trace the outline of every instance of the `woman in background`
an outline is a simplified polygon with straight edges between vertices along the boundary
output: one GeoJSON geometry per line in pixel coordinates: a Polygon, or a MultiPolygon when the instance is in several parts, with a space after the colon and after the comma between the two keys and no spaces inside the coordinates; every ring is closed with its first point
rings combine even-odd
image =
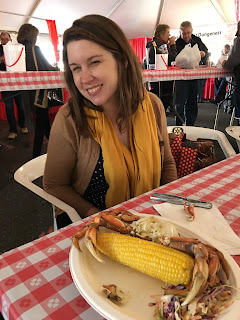
{"type": "MultiPolygon", "coordinates": [[[[161,49],[165,45],[167,46],[168,60],[168,66],[171,66],[171,64],[175,59],[177,55],[176,41],[174,36],[170,36],[170,27],[165,24],[160,24],[156,27],[154,35],[153,40],[148,42],[146,46],[147,50],[148,60],[147,58],[149,64],[155,64],[155,51],[153,43],[155,40],[157,47],[161,49]]],[[[159,90],[159,83],[157,82],[150,83],[151,87],[150,91],[154,93],[159,96],[163,103],[165,110],[170,109],[169,111],[172,111],[173,105],[173,81],[164,81],[160,83],[160,93],[159,90]]]]}
{"type": "MultiPolygon", "coordinates": [[[[58,111],[51,130],[44,176],[44,189],[49,193],[64,201],[76,209],[79,215],[83,218],[132,198],[159,186],[177,179],[175,163],[171,153],[168,136],[165,113],[161,100],[155,95],[147,92],[143,87],[141,66],[128,41],[121,29],[111,19],[98,15],[88,15],[74,22],[71,28],[65,31],[63,38],[63,58],[65,70],[65,77],[71,97],[68,102],[58,111]]],[[[59,228],[72,222],[65,212],[57,216],[57,224],[59,228]]]]}
{"type": "MultiPolygon", "coordinates": [[[[24,24],[19,28],[18,34],[17,41],[25,46],[26,56],[26,71],[55,71],[59,69],[54,67],[46,60],[40,49],[36,44],[37,38],[39,33],[38,29],[34,26],[30,24],[24,24]]],[[[33,151],[33,158],[40,156],[44,137],[44,134],[48,140],[49,139],[50,129],[50,121],[48,115],[48,108],[43,108],[35,106],[34,105],[36,91],[28,91],[27,100],[29,106],[31,110],[35,110],[36,116],[35,133],[33,151]]]]}

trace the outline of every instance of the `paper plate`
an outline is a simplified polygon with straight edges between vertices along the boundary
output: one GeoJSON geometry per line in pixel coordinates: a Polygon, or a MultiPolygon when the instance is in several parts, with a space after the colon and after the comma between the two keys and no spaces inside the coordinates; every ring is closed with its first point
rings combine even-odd
{"type": "MultiPolygon", "coordinates": [[[[111,320],[153,320],[154,307],[149,307],[148,304],[155,301],[150,296],[156,294],[162,294],[161,288],[165,284],[159,280],[143,274],[128,267],[115,262],[103,255],[102,256],[105,262],[104,264],[99,262],[93,257],[82,243],[81,248],[83,252],[79,252],[73,245],[69,257],[70,269],[75,285],[81,294],[92,307],[105,318],[111,320]],[[105,297],[102,292],[102,285],[108,285],[115,284],[125,293],[127,302],[123,304],[117,304],[112,302],[105,297]]],[[[231,256],[227,253],[223,252],[229,264],[230,270],[230,282],[233,286],[240,287],[240,270],[238,266],[231,256]]],[[[193,232],[187,227],[179,223],[174,222],[179,233],[183,236],[196,238],[217,247],[211,239],[206,237],[202,238],[200,234],[193,232]]],[[[225,312],[216,319],[218,320],[235,320],[239,319],[240,301],[235,301],[225,312]]],[[[151,216],[145,215],[141,214],[141,216],[151,216]]],[[[161,217],[154,216],[160,219],[161,217]]]]}

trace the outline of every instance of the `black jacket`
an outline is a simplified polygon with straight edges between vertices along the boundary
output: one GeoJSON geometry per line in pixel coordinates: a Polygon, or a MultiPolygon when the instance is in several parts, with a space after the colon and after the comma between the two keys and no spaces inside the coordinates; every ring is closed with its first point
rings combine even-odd
{"type": "Polygon", "coordinates": [[[227,61],[225,62],[224,67],[224,68],[229,69],[233,68],[234,76],[235,76],[235,80],[240,84],[240,35],[239,35],[234,39],[234,43],[230,54],[227,61]]]}
{"type": "MultiPolygon", "coordinates": [[[[151,64],[155,64],[155,52],[153,44],[153,41],[155,41],[158,48],[159,47],[164,44],[164,42],[154,37],[152,41],[150,41],[146,44],[148,59],[148,63],[151,64]]],[[[176,44],[169,46],[168,49],[168,65],[171,66],[171,62],[175,61],[175,59],[178,53],[177,50],[176,44]]]]}
{"type": "Polygon", "coordinates": [[[4,62],[3,61],[3,47],[4,46],[0,45],[0,71],[6,71],[6,66],[4,62]]]}
{"type": "MultiPolygon", "coordinates": [[[[34,46],[35,53],[38,67],[39,72],[40,71],[55,71],[59,70],[58,68],[54,67],[47,61],[45,57],[42,53],[40,48],[38,46],[34,46]]],[[[33,55],[33,47],[31,44],[27,44],[25,45],[26,59],[26,70],[29,71],[37,71],[35,65],[33,55]]]]}
{"type": "MultiPolygon", "coordinates": [[[[206,65],[206,63],[208,58],[209,52],[208,54],[208,49],[205,45],[200,38],[192,34],[191,40],[190,43],[192,48],[195,44],[197,44],[200,51],[204,51],[205,53],[205,57],[202,58],[200,62],[200,64],[206,65]]],[[[180,53],[188,43],[186,43],[181,37],[177,39],[176,44],[178,53],[180,53]]]]}

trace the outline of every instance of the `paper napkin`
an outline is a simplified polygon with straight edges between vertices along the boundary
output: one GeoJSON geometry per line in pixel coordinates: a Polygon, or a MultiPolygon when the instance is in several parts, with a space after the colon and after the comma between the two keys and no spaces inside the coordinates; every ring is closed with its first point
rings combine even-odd
{"type": "Polygon", "coordinates": [[[213,205],[212,209],[194,208],[195,212],[195,221],[187,221],[186,215],[184,209],[182,205],[176,205],[164,202],[160,204],[152,205],[155,209],[161,216],[171,220],[179,222],[188,228],[192,231],[202,235],[206,234],[209,237],[213,238],[216,244],[220,247],[225,250],[231,255],[240,255],[240,238],[236,235],[215,205],[213,205]]]}

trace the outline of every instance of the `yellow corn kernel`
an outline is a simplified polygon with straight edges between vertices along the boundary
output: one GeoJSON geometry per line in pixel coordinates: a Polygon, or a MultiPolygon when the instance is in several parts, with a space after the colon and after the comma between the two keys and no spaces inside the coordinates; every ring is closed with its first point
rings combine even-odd
{"type": "Polygon", "coordinates": [[[112,259],[139,271],[143,273],[159,279],[165,282],[175,285],[181,284],[186,285],[189,283],[191,279],[194,262],[193,258],[187,254],[160,244],[137,238],[116,233],[102,233],[97,235],[97,248],[103,253],[112,259]]]}

